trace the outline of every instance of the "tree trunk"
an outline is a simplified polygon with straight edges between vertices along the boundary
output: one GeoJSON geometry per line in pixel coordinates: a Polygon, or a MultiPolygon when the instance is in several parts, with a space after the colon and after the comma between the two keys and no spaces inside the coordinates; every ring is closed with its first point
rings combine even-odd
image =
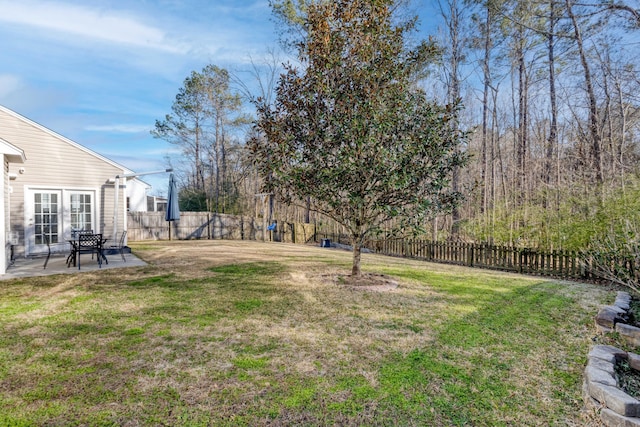
{"type": "Polygon", "coordinates": [[[490,64],[490,56],[492,44],[491,36],[492,18],[491,8],[487,6],[485,22],[484,57],[482,65],[484,81],[482,108],[482,163],[481,170],[482,192],[482,202],[481,213],[486,214],[488,207],[488,184],[487,180],[488,162],[488,123],[489,101],[489,92],[491,83],[490,64]]]}
{"type": "MultiPolygon", "coordinates": [[[[448,28],[448,43],[450,47],[449,65],[450,67],[448,78],[449,82],[448,87],[448,101],[452,106],[459,102],[461,89],[460,68],[462,61],[461,18],[462,9],[458,9],[458,0],[447,0],[447,11],[440,4],[442,15],[448,28]]],[[[458,206],[456,204],[451,213],[452,224],[451,227],[451,237],[456,240],[459,233],[461,214],[458,206]]],[[[460,184],[460,168],[457,166],[453,168],[451,185],[454,192],[458,192],[460,184]]],[[[456,116],[452,122],[452,126],[458,129],[460,126],[460,121],[457,112],[456,116]]]]}
{"type": "Polygon", "coordinates": [[[362,244],[360,236],[352,236],[351,242],[353,249],[353,258],[352,271],[351,275],[355,277],[361,276],[361,248],[362,244]]]}
{"type": "Polygon", "coordinates": [[[527,153],[528,137],[528,82],[526,66],[524,54],[524,32],[522,26],[518,26],[518,46],[516,51],[518,67],[518,131],[517,154],[517,171],[518,176],[517,181],[517,196],[518,206],[523,206],[526,202],[527,153]]]}
{"type": "Polygon", "coordinates": [[[310,221],[311,199],[308,195],[306,198],[305,204],[304,219],[304,223],[309,225],[310,221]]]}
{"type": "Polygon", "coordinates": [[[222,138],[220,146],[221,154],[221,178],[222,200],[222,208],[221,212],[226,214],[227,210],[227,199],[229,188],[228,190],[227,177],[227,159],[226,138],[226,134],[223,124],[222,127],[222,133],[221,131],[222,138]]]}
{"type": "Polygon", "coordinates": [[[498,134],[498,117],[497,106],[498,88],[492,89],[492,103],[491,126],[491,136],[489,140],[490,144],[490,164],[489,162],[491,181],[490,191],[491,211],[491,223],[490,221],[491,231],[490,235],[493,235],[496,215],[496,208],[498,204],[498,192],[496,187],[497,183],[496,159],[497,157],[496,151],[499,151],[499,147],[496,146],[500,143],[500,138],[495,136],[498,134]]]}
{"type": "Polygon", "coordinates": [[[602,184],[604,180],[603,177],[603,171],[601,141],[600,133],[598,128],[599,124],[597,100],[593,86],[591,72],[585,52],[581,31],[575,15],[573,12],[571,0],[566,0],[567,12],[574,28],[574,34],[582,67],[584,72],[585,82],[589,103],[589,129],[591,140],[591,153],[596,173],[595,180],[596,184],[602,184]]]}
{"type": "MultiPolygon", "coordinates": [[[[546,153],[544,179],[547,186],[551,185],[553,172],[554,160],[554,152],[558,144],[557,106],[557,99],[555,81],[555,56],[554,47],[555,41],[554,36],[555,30],[555,26],[557,19],[555,12],[555,0],[549,0],[550,7],[549,20],[549,32],[547,36],[548,48],[549,72],[549,96],[551,115],[549,134],[546,153]]],[[[548,197],[545,197],[545,204],[548,204],[548,197]]]]}
{"type": "Polygon", "coordinates": [[[214,195],[214,204],[216,213],[221,211],[219,206],[220,202],[220,152],[221,132],[219,120],[219,116],[216,114],[215,121],[215,139],[213,147],[214,155],[214,166],[215,170],[213,175],[215,180],[214,195]]]}
{"type": "MultiPolygon", "coordinates": [[[[615,120],[612,107],[612,97],[609,80],[610,78],[610,59],[607,51],[604,52],[604,57],[601,57],[602,77],[601,76],[602,81],[601,85],[604,96],[604,112],[603,123],[606,123],[607,127],[607,133],[606,137],[608,153],[607,159],[609,159],[607,171],[611,176],[619,176],[616,172],[616,163],[614,135],[614,120],[615,120]]],[[[603,136],[603,145],[604,143],[604,135],[603,136]]]]}
{"type": "Polygon", "coordinates": [[[202,163],[202,158],[201,148],[200,135],[202,131],[198,121],[196,121],[195,130],[194,155],[195,167],[195,185],[196,189],[205,191],[204,173],[202,163]]]}
{"type": "Polygon", "coordinates": [[[432,236],[431,238],[433,242],[436,242],[438,239],[438,218],[437,216],[433,218],[432,223],[432,236]]]}
{"type": "Polygon", "coordinates": [[[624,188],[625,178],[625,168],[624,155],[625,139],[627,128],[627,112],[628,104],[626,104],[624,99],[621,84],[619,78],[616,78],[615,82],[617,94],[617,98],[621,123],[619,142],[616,153],[612,153],[613,156],[617,158],[620,168],[620,181],[623,188],[624,188]]]}

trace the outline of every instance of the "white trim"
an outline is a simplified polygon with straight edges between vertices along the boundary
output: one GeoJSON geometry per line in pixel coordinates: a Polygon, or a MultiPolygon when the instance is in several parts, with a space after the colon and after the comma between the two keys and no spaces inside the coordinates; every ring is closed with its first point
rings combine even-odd
{"type": "Polygon", "coordinates": [[[2,160],[2,175],[0,179],[0,224],[4,230],[0,235],[0,274],[5,274],[7,269],[7,256],[8,258],[7,250],[10,250],[10,245],[7,244],[7,238],[10,230],[4,229],[9,212],[6,212],[5,207],[5,197],[9,197],[5,192],[7,184],[4,179],[8,179],[8,173],[5,172],[5,156],[0,156],[2,160]]]}
{"type": "Polygon", "coordinates": [[[4,154],[4,155],[10,163],[24,163],[26,160],[26,156],[23,150],[8,142],[0,137],[0,154],[4,154]]]}
{"type": "MultiPolygon", "coordinates": [[[[24,200],[24,239],[25,255],[29,255],[43,252],[42,245],[37,248],[34,242],[35,217],[33,197],[35,193],[41,192],[56,193],[60,199],[57,204],[58,210],[56,214],[58,218],[58,225],[59,235],[62,225],[60,220],[63,214],[62,193],[61,189],[50,188],[36,189],[27,191],[25,187],[24,200]]],[[[57,247],[58,244],[51,244],[52,247],[57,247]]]]}
{"type": "Polygon", "coordinates": [[[52,251],[66,251],[68,244],[64,238],[71,235],[71,227],[70,220],[71,216],[70,207],[70,195],[73,193],[88,193],[92,195],[92,226],[95,232],[103,232],[100,221],[102,210],[100,195],[101,187],[95,187],[52,186],[32,185],[24,185],[24,241],[25,255],[29,255],[39,253],[32,243],[34,236],[34,226],[33,221],[34,217],[33,194],[39,192],[58,192],[60,196],[59,209],[58,214],[59,220],[58,227],[60,239],[57,244],[52,244],[52,251]]]}
{"type": "Polygon", "coordinates": [[[51,190],[74,191],[100,191],[101,187],[99,186],[88,187],[74,186],[42,185],[37,185],[25,184],[24,187],[25,192],[28,190],[51,190]]]}

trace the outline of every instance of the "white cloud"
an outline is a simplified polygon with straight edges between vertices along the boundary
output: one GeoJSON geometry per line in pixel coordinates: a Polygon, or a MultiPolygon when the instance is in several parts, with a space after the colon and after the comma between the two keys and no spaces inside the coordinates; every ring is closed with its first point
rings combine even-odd
{"type": "Polygon", "coordinates": [[[37,0],[18,1],[12,0],[0,0],[0,22],[22,25],[69,34],[78,37],[95,39],[110,43],[125,45],[182,54],[188,52],[188,46],[169,39],[163,30],[148,25],[122,12],[99,10],[86,7],[56,2],[37,0]]]}
{"type": "Polygon", "coordinates": [[[116,124],[112,125],[90,125],[85,127],[85,130],[89,131],[102,132],[127,133],[133,133],[148,132],[152,129],[147,125],[123,124],[116,124]]]}
{"type": "Polygon", "coordinates": [[[0,74],[0,100],[6,97],[10,94],[15,92],[20,89],[23,85],[21,79],[17,76],[9,74],[0,74]]]}

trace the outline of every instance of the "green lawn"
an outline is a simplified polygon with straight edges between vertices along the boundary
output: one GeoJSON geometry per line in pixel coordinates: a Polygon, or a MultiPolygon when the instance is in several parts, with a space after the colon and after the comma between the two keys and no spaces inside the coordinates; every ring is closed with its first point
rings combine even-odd
{"type": "Polygon", "coordinates": [[[367,255],[363,259],[363,270],[387,274],[399,281],[398,289],[381,292],[339,286],[334,275],[350,271],[349,252],[293,245],[219,241],[200,242],[156,242],[132,245],[137,254],[152,263],[145,267],[0,282],[0,425],[105,425],[188,425],[330,425],[501,426],[584,425],[581,393],[582,373],[591,340],[596,334],[592,321],[598,306],[611,298],[611,292],[592,286],[367,255]]]}

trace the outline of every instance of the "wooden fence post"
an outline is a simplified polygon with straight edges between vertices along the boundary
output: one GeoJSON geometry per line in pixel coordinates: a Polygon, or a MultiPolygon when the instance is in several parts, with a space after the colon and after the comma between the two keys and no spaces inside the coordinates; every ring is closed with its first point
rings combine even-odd
{"type": "MultiPolygon", "coordinates": [[[[368,242],[375,251],[387,255],[417,258],[432,262],[454,263],[471,267],[484,267],[493,269],[514,271],[523,274],[529,273],[575,279],[596,279],[598,275],[594,273],[594,260],[581,252],[561,250],[545,251],[509,246],[498,246],[485,243],[445,242],[392,238],[368,242]]],[[[245,240],[258,238],[254,219],[206,212],[194,213],[185,212],[183,220],[180,225],[180,238],[193,239],[215,239],[217,226],[221,237],[245,240]]],[[[130,234],[129,240],[163,239],[168,228],[161,212],[130,212],[127,217],[130,234]]],[[[639,275],[637,259],[610,259],[611,265],[622,269],[633,276],[639,275]]],[[[337,233],[332,234],[316,227],[312,230],[313,240],[317,242],[322,238],[330,238],[337,243],[350,243],[343,236],[337,233]]],[[[299,239],[309,240],[306,231],[297,230],[292,226],[291,241],[297,244],[299,239]]],[[[286,227],[287,223],[282,222],[282,227],[286,227]]]]}

